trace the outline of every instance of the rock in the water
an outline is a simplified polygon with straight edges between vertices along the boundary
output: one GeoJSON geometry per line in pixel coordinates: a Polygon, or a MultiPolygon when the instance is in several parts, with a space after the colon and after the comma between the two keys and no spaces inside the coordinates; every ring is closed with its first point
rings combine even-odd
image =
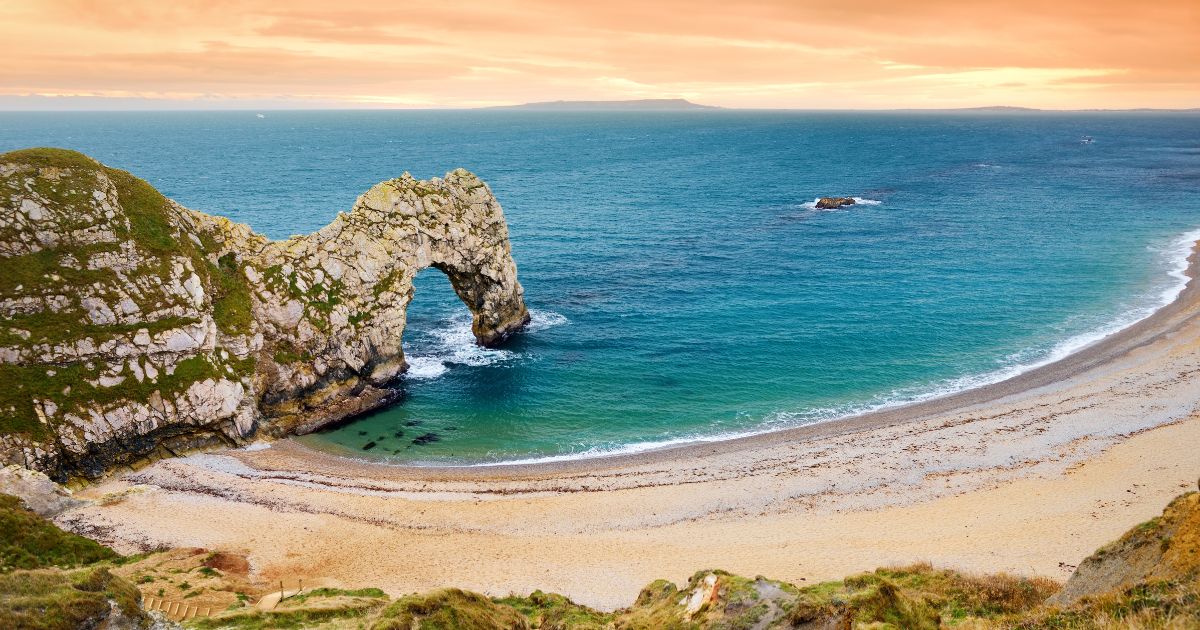
{"type": "Polygon", "coordinates": [[[435,433],[427,432],[413,439],[411,444],[422,445],[440,441],[440,436],[435,433]]]}
{"type": "Polygon", "coordinates": [[[846,206],[856,204],[855,199],[851,197],[821,197],[816,202],[815,207],[818,209],[837,209],[846,206]]]}
{"type": "Polygon", "coordinates": [[[0,461],[43,470],[59,481],[73,476],[94,477],[115,466],[211,446],[243,444],[257,435],[303,433],[383,405],[401,396],[390,384],[406,367],[401,342],[416,273],[429,266],[443,271],[473,316],[472,330],[479,344],[496,345],[529,321],[500,205],[484,182],[463,169],[424,182],[407,175],[374,186],[329,225],[310,235],[274,242],[226,219],[184,209],[141,180],[75,152],[55,149],[31,149],[0,154],[0,309],[0,461]]]}

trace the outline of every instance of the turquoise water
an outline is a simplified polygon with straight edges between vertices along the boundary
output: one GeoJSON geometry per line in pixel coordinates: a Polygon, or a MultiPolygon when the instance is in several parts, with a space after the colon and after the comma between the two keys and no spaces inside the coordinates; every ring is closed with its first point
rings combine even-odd
{"type": "Polygon", "coordinates": [[[1179,114],[717,113],[367,112],[170,113],[0,114],[0,149],[49,144],[78,149],[142,176],[188,207],[225,214],[275,238],[318,229],[375,182],[404,172],[427,178],[463,165],[486,179],[503,205],[534,325],[501,351],[472,346],[467,314],[439,271],[421,274],[404,344],[413,368],[403,382],[403,403],[303,441],[340,453],[416,464],[463,464],[579,456],[798,425],[992,382],[1063,354],[1150,312],[1178,289],[1183,235],[1200,227],[1200,116],[1179,114]],[[836,212],[810,209],[812,198],[829,194],[858,196],[864,203],[836,212]]]}

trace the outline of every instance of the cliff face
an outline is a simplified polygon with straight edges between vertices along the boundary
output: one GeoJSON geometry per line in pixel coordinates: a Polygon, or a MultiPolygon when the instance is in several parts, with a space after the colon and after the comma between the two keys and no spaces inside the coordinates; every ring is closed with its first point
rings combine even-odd
{"type": "Polygon", "coordinates": [[[463,169],[423,182],[406,175],[376,185],[359,198],[352,210],[314,234],[273,242],[237,223],[183,208],[132,175],[102,165],[77,152],[33,148],[0,155],[0,441],[0,461],[42,470],[61,480],[71,476],[95,477],[113,466],[213,445],[243,443],[258,434],[301,433],[390,402],[396,394],[387,385],[405,369],[401,340],[416,272],[431,266],[442,270],[473,314],[473,331],[480,344],[496,345],[529,321],[500,206],[484,183],[463,169]]]}

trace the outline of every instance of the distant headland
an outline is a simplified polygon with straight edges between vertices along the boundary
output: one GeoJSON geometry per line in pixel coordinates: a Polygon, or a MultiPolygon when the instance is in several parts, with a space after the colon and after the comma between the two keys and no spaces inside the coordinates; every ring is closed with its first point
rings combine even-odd
{"type": "Polygon", "coordinates": [[[715,110],[723,108],[694,103],[682,98],[666,99],[606,100],[587,101],[577,100],[566,100],[533,102],[515,105],[487,107],[481,109],[498,110],[561,111],[671,111],[694,110],[715,110]]]}

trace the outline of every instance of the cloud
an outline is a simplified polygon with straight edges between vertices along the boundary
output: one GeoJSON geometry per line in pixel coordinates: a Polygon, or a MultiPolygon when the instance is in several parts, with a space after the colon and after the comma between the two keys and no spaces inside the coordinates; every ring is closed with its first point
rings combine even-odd
{"type": "Polygon", "coordinates": [[[1165,0],[1136,4],[1114,0],[910,0],[902,4],[886,0],[750,0],[735,3],[698,0],[608,0],[596,3],[566,3],[547,0],[461,0],[451,5],[430,0],[411,0],[400,11],[368,0],[239,0],[123,0],[46,0],[36,3],[0,3],[0,93],[128,95],[187,99],[207,93],[225,100],[256,99],[359,105],[444,106],[536,100],[674,96],[729,106],[808,107],[815,101],[849,107],[893,107],[1007,103],[1017,105],[1067,107],[1200,106],[1200,4],[1192,0],[1165,0]]]}

